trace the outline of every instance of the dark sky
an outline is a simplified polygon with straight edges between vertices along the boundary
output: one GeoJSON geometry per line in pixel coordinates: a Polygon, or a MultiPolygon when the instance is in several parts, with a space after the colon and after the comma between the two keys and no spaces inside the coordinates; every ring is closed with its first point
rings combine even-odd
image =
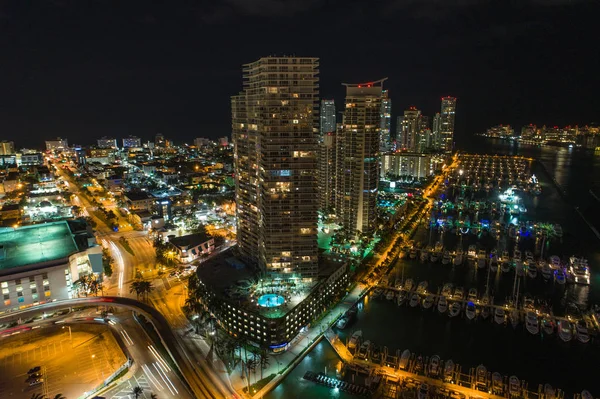
{"type": "Polygon", "coordinates": [[[218,137],[230,134],[229,96],[241,89],[241,64],[269,55],[319,56],[321,60],[321,95],[343,101],[343,82],[362,82],[388,76],[394,117],[413,104],[430,116],[438,110],[441,95],[457,96],[457,142],[496,123],[508,123],[518,126],[527,123],[568,124],[600,122],[600,55],[598,19],[600,1],[567,0],[379,0],[272,0],[140,1],[66,0],[0,1],[0,139],[12,139],[20,146],[43,146],[43,139],[59,135],[75,143],[89,144],[102,135],[124,136],[131,133],[150,140],[158,131],[179,142],[197,137],[218,137]]]}

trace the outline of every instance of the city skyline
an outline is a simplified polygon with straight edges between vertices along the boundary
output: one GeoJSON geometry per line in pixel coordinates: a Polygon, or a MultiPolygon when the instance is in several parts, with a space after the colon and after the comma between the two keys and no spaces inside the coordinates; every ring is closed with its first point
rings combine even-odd
{"type": "Polygon", "coordinates": [[[456,96],[461,106],[456,122],[457,143],[504,120],[517,127],[531,123],[564,125],[597,121],[598,100],[590,94],[599,88],[591,77],[599,55],[592,51],[593,20],[598,4],[558,1],[546,5],[533,1],[501,6],[486,2],[480,4],[440,5],[427,1],[417,4],[399,2],[373,6],[366,10],[357,2],[342,8],[316,1],[285,8],[280,5],[260,13],[261,7],[237,2],[218,2],[211,6],[165,7],[129,2],[117,8],[60,2],[27,6],[19,2],[5,3],[0,10],[6,60],[0,66],[0,82],[6,97],[0,108],[0,128],[6,136],[30,138],[16,143],[19,148],[30,142],[42,144],[44,137],[60,136],[85,145],[90,137],[135,135],[147,140],[159,132],[179,142],[190,141],[195,137],[220,137],[230,134],[229,93],[235,91],[241,75],[238,66],[262,56],[294,54],[321,58],[321,96],[341,103],[344,94],[339,85],[344,81],[363,81],[373,76],[389,76],[387,87],[396,111],[413,105],[432,117],[442,96],[456,96]],[[321,30],[307,31],[305,25],[322,26],[331,33],[341,28],[336,21],[366,20],[364,27],[375,29],[383,40],[375,44],[377,53],[385,55],[375,63],[365,57],[355,57],[353,49],[367,44],[365,39],[332,45],[320,45],[321,30]],[[238,43],[230,29],[231,23],[246,29],[250,45],[238,43]],[[407,63],[398,58],[399,49],[412,53],[415,62],[407,63]],[[503,63],[503,68],[491,67],[508,54],[515,62],[503,63]],[[268,26],[273,40],[264,41],[264,26],[268,26]],[[197,94],[202,92],[211,92],[210,100],[197,94]],[[464,19],[475,22],[463,25],[464,19]]]}

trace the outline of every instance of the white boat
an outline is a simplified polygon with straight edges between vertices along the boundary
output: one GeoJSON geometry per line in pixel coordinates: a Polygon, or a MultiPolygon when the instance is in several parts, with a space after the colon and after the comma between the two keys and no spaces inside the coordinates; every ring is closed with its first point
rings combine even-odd
{"type": "Polygon", "coordinates": [[[468,294],[467,299],[474,302],[478,300],[477,299],[478,293],[476,288],[470,288],[468,294]]]}
{"type": "Polygon", "coordinates": [[[460,300],[464,299],[464,289],[461,287],[456,287],[453,294],[453,299],[460,300]]]}
{"type": "Polygon", "coordinates": [[[488,306],[483,306],[480,313],[483,319],[485,320],[489,317],[490,313],[490,310],[488,306]]]}
{"type": "Polygon", "coordinates": [[[496,273],[498,270],[498,258],[494,249],[490,255],[489,265],[491,273],[496,273]]]}
{"type": "Polygon", "coordinates": [[[469,260],[475,260],[476,256],[476,247],[475,245],[471,245],[468,247],[467,256],[469,260]]]}
{"type": "Polygon", "coordinates": [[[430,253],[430,261],[434,263],[438,261],[440,254],[441,253],[435,251],[435,250],[430,253]]]}
{"type": "Polygon", "coordinates": [[[431,295],[427,295],[425,299],[423,301],[423,308],[426,309],[430,309],[432,306],[434,302],[434,296],[430,294],[431,295]]]}
{"type": "Polygon", "coordinates": [[[428,283],[427,281],[423,281],[419,283],[417,287],[416,292],[420,294],[425,294],[427,291],[428,283]]]}
{"type": "Polygon", "coordinates": [[[453,302],[450,307],[449,314],[450,317],[454,317],[459,315],[461,310],[461,306],[460,303],[457,302],[453,302]]]}
{"type": "Polygon", "coordinates": [[[569,269],[570,274],[572,275],[575,283],[578,284],[590,284],[590,274],[588,264],[586,258],[578,258],[572,257],[569,269]]]}
{"type": "Polygon", "coordinates": [[[453,264],[458,266],[458,265],[462,264],[463,260],[463,252],[462,248],[458,248],[455,253],[454,259],[453,260],[453,264]]]}
{"type": "Polygon", "coordinates": [[[409,258],[411,259],[415,259],[417,255],[417,249],[415,247],[411,247],[409,251],[409,258]]]}
{"type": "Polygon", "coordinates": [[[349,349],[353,349],[357,347],[358,343],[362,337],[362,331],[360,330],[356,330],[352,335],[349,341],[348,346],[349,349]]]}
{"type": "Polygon", "coordinates": [[[481,269],[485,268],[487,265],[487,255],[485,250],[479,250],[477,256],[477,267],[481,269]]]}
{"type": "Polygon", "coordinates": [[[510,313],[510,320],[513,327],[514,328],[516,328],[518,325],[520,321],[520,314],[518,310],[516,309],[512,309],[512,310],[510,313]]]}
{"type": "Polygon", "coordinates": [[[538,268],[537,270],[537,265],[533,262],[532,262],[528,264],[527,271],[527,276],[530,278],[535,279],[537,276],[538,268]]]}
{"type": "Polygon", "coordinates": [[[508,388],[510,396],[520,396],[521,390],[520,380],[515,376],[514,375],[509,377],[509,386],[508,388]]]}
{"type": "Polygon", "coordinates": [[[342,316],[338,321],[336,324],[336,326],[338,329],[342,329],[346,328],[347,325],[349,320],[348,317],[344,316],[342,316]]]}
{"type": "Polygon", "coordinates": [[[508,251],[507,250],[503,250],[501,257],[501,259],[500,259],[502,262],[506,261],[510,261],[510,256],[508,251]]]}
{"type": "Polygon", "coordinates": [[[400,358],[399,365],[400,369],[406,370],[410,361],[411,353],[407,348],[406,350],[404,350],[400,358]]]}
{"type": "Polygon", "coordinates": [[[558,334],[561,340],[565,342],[568,342],[572,340],[573,334],[571,323],[566,320],[559,320],[558,323],[558,334]]]}
{"type": "Polygon", "coordinates": [[[551,319],[547,318],[543,318],[541,325],[542,325],[542,329],[544,334],[548,335],[552,335],[554,332],[554,324],[551,319]]]}
{"type": "Polygon", "coordinates": [[[492,387],[493,393],[499,396],[502,396],[504,391],[504,387],[502,375],[498,372],[494,372],[492,375],[492,387]]]}
{"type": "Polygon", "coordinates": [[[413,293],[410,299],[409,303],[410,307],[414,307],[418,306],[419,302],[420,302],[420,298],[418,294],[417,293],[413,293]]]}
{"type": "Polygon", "coordinates": [[[521,251],[517,248],[515,248],[514,251],[513,255],[513,259],[516,261],[517,260],[522,260],[522,256],[521,251]]]}
{"type": "Polygon", "coordinates": [[[525,253],[525,260],[529,262],[533,261],[534,260],[533,253],[530,251],[526,250],[525,253]]]}
{"type": "Polygon", "coordinates": [[[360,359],[366,360],[368,356],[369,350],[371,346],[371,341],[367,340],[363,342],[359,348],[356,356],[360,359]]]}
{"type": "Polygon", "coordinates": [[[439,312],[441,313],[445,313],[448,308],[448,302],[446,298],[446,296],[441,296],[439,299],[437,307],[439,312]]]}
{"type": "Polygon", "coordinates": [[[434,355],[430,360],[429,367],[429,375],[435,377],[437,377],[440,373],[441,369],[440,364],[440,358],[438,355],[434,355]]]}
{"type": "Polygon", "coordinates": [[[583,390],[581,393],[581,399],[594,399],[592,394],[588,391],[587,390],[583,390]]]}
{"type": "Polygon", "coordinates": [[[576,324],[575,330],[578,341],[582,342],[583,343],[587,343],[590,341],[590,337],[587,324],[585,320],[584,319],[580,319],[576,324]]]}
{"type": "Polygon", "coordinates": [[[446,249],[443,253],[442,260],[442,264],[445,265],[449,264],[451,260],[450,252],[447,250],[446,249]]]}
{"type": "Polygon", "coordinates": [[[481,303],[484,305],[488,305],[490,302],[490,297],[488,293],[487,292],[482,296],[481,303]]]}
{"type": "Polygon", "coordinates": [[[544,399],[556,399],[556,392],[554,388],[549,384],[545,384],[544,387],[544,399]]]}
{"type": "Polygon", "coordinates": [[[564,272],[561,267],[554,272],[555,281],[560,285],[564,285],[566,281],[566,277],[564,272]]]}
{"type": "Polygon", "coordinates": [[[469,320],[473,320],[476,316],[476,308],[473,302],[468,302],[466,307],[465,312],[466,315],[469,320]]]}
{"type": "Polygon", "coordinates": [[[476,369],[475,378],[476,376],[476,384],[479,389],[487,387],[487,368],[482,364],[480,364],[476,369]]]}
{"type": "Polygon", "coordinates": [[[441,294],[446,297],[451,298],[452,296],[453,288],[453,284],[451,283],[447,283],[443,286],[441,294]]]}
{"type": "Polygon", "coordinates": [[[560,258],[556,255],[552,255],[551,257],[550,255],[549,261],[553,269],[554,267],[555,269],[560,267],[560,262],[561,264],[560,258]]]}
{"type": "Polygon", "coordinates": [[[400,306],[406,301],[408,295],[406,290],[401,290],[398,295],[397,300],[397,305],[400,306]]]}
{"type": "Polygon", "coordinates": [[[501,266],[501,270],[503,273],[507,273],[510,272],[511,268],[511,264],[512,266],[510,259],[506,258],[508,259],[503,259],[501,266]]]}
{"type": "Polygon", "coordinates": [[[429,246],[425,247],[427,248],[422,248],[420,254],[420,260],[421,262],[425,262],[428,259],[429,255],[430,250],[431,252],[431,247],[429,246]]]}
{"type": "Polygon", "coordinates": [[[404,283],[404,290],[408,292],[412,290],[414,286],[414,284],[413,280],[409,278],[404,283]]]}
{"type": "Polygon", "coordinates": [[[429,397],[429,385],[426,383],[421,383],[421,384],[418,391],[417,398],[418,399],[428,399],[429,397]]]}
{"type": "Polygon", "coordinates": [[[447,381],[452,382],[454,378],[455,365],[453,361],[450,359],[444,362],[444,380],[447,381]]]}
{"type": "Polygon", "coordinates": [[[531,334],[535,335],[539,333],[539,321],[536,313],[532,311],[528,311],[526,317],[526,328],[531,334]]]}
{"type": "Polygon", "coordinates": [[[386,295],[386,299],[391,301],[392,300],[394,299],[395,292],[392,290],[388,290],[390,291],[387,291],[386,295]]]}
{"type": "Polygon", "coordinates": [[[547,281],[551,279],[553,275],[553,271],[549,264],[545,263],[542,268],[541,273],[544,280],[547,281]]]}

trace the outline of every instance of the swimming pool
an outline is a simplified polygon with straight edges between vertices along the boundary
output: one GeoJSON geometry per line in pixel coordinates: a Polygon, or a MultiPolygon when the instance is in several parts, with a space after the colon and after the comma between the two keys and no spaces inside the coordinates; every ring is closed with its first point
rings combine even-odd
{"type": "Polygon", "coordinates": [[[281,295],[273,294],[266,294],[261,296],[260,296],[257,301],[259,306],[264,307],[276,307],[280,306],[284,303],[284,299],[281,295]]]}

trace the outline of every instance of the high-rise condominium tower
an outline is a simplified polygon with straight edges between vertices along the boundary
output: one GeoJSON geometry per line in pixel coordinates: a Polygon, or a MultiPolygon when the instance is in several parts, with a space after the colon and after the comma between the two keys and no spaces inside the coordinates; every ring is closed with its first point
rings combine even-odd
{"type": "Polygon", "coordinates": [[[392,145],[391,134],[391,112],[392,102],[389,96],[388,90],[382,90],[381,112],[380,135],[380,151],[385,152],[390,150],[392,145]]]}
{"type": "Polygon", "coordinates": [[[432,134],[432,147],[436,150],[441,150],[442,148],[441,131],[441,115],[440,113],[436,113],[433,119],[432,134]]]}
{"type": "Polygon", "coordinates": [[[397,144],[399,149],[411,151],[418,151],[420,135],[419,134],[421,126],[421,111],[412,105],[409,109],[404,111],[404,117],[398,117],[397,132],[397,144]]]}
{"type": "Polygon", "coordinates": [[[442,97],[441,104],[441,128],[440,132],[441,140],[441,149],[446,152],[451,152],[453,148],[453,139],[455,120],[456,98],[448,96],[449,97],[442,97]]]}
{"type": "Polygon", "coordinates": [[[342,124],[338,132],[336,191],[336,213],[341,223],[350,234],[363,233],[370,233],[375,229],[376,217],[376,201],[379,177],[379,149],[381,118],[382,86],[386,78],[375,82],[359,84],[346,84],[346,101],[342,124]]]}
{"type": "Polygon", "coordinates": [[[333,131],[324,134],[321,138],[319,156],[319,209],[325,213],[332,213],[335,207],[336,183],[337,173],[336,164],[337,142],[337,133],[333,131]]]}
{"type": "Polygon", "coordinates": [[[325,99],[321,101],[320,120],[320,131],[321,135],[325,135],[327,133],[336,131],[336,111],[335,104],[334,100],[327,100],[325,99]]]}
{"type": "Polygon", "coordinates": [[[236,176],[237,226],[238,247],[242,255],[247,261],[257,264],[263,272],[283,276],[317,277],[318,271],[317,226],[318,198],[317,194],[319,121],[318,59],[306,57],[266,57],[245,65],[243,69],[244,85],[242,92],[232,97],[232,113],[234,152],[234,164],[236,176]]]}

